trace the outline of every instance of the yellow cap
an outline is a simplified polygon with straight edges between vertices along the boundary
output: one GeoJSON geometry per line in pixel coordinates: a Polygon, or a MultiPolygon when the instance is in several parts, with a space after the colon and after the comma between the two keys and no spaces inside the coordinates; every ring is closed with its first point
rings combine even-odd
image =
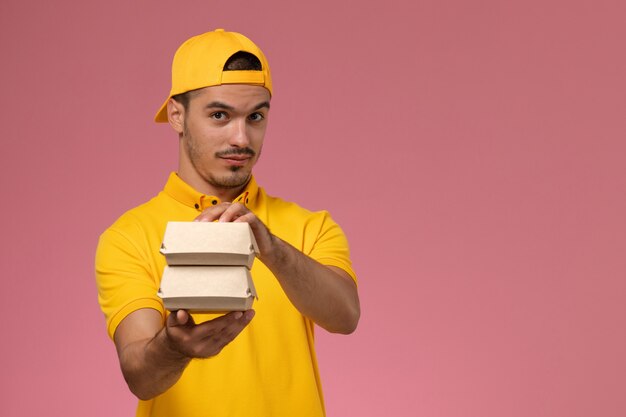
{"type": "Polygon", "coordinates": [[[201,88],[226,84],[247,84],[263,86],[272,94],[272,85],[269,66],[263,53],[250,39],[236,32],[229,32],[217,28],[215,31],[209,32],[190,38],[179,47],[174,57],[172,67],[172,87],[168,98],[158,111],[155,117],[155,122],[167,122],[167,102],[172,96],[201,88]],[[257,57],[261,63],[262,71],[224,70],[224,65],[231,56],[240,51],[247,52],[257,57]]]}

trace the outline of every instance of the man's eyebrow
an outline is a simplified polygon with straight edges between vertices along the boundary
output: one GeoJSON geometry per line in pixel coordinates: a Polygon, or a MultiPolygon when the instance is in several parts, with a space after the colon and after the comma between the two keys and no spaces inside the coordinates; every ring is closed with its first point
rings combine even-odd
{"type": "Polygon", "coordinates": [[[258,110],[265,107],[266,108],[269,110],[270,109],[270,105],[269,101],[265,101],[263,102],[258,104],[253,110],[258,110]]]}
{"type": "MultiPolygon", "coordinates": [[[[217,101],[214,101],[209,103],[204,107],[207,109],[217,108],[232,111],[236,110],[235,109],[235,108],[225,103],[217,101]]],[[[270,105],[269,101],[265,101],[256,105],[252,110],[254,111],[258,110],[262,108],[266,108],[269,109],[270,105]]]]}
{"type": "Polygon", "coordinates": [[[209,103],[204,107],[207,108],[219,108],[232,111],[234,110],[234,107],[231,106],[227,104],[218,101],[214,101],[209,103]]]}

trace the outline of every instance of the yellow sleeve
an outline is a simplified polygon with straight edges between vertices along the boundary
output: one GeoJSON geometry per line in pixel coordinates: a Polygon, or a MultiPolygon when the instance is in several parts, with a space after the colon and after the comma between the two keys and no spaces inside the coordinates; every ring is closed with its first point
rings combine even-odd
{"type": "Polygon", "coordinates": [[[357,284],[357,279],[351,263],[348,241],[343,231],[340,227],[331,217],[327,211],[321,211],[315,213],[308,223],[305,232],[305,242],[311,243],[307,245],[307,254],[312,258],[324,265],[339,267],[348,273],[357,284]]]}
{"type": "Polygon", "coordinates": [[[132,239],[123,231],[110,228],[101,235],[96,253],[95,269],[99,303],[105,316],[108,334],[112,339],[119,323],[129,314],[141,308],[152,308],[164,314],[164,310],[161,299],[157,296],[158,286],[158,280],[151,271],[146,256],[132,239]]]}

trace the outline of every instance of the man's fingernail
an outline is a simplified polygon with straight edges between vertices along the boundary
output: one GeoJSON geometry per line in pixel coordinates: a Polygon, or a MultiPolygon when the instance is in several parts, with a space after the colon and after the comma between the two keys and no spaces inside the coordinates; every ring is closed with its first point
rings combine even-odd
{"type": "Polygon", "coordinates": [[[235,320],[239,320],[243,315],[243,313],[241,312],[236,312],[234,315],[235,320]]]}

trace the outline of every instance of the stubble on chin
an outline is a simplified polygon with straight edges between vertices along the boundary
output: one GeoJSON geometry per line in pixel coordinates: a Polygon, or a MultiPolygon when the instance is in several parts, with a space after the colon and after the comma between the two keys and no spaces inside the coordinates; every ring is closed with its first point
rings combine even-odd
{"type": "Polygon", "coordinates": [[[252,173],[239,172],[241,171],[240,167],[232,167],[237,169],[235,170],[231,168],[232,174],[219,177],[209,176],[205,179],[208,183],[214,187],[219,188],[223,188],[230,189],[242,187],[246,185],[249,181],[252,173]]]}

